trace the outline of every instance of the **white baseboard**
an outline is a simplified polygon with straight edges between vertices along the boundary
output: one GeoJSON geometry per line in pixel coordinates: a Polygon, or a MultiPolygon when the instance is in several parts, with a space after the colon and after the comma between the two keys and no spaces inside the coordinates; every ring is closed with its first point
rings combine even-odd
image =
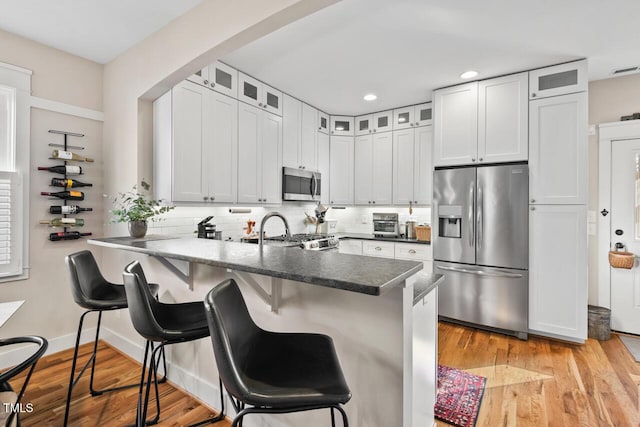
{"type": "MultiPolygon", "coordinates": [[[[6,352],[0,353],[0,369],[4,369],[15,365],[23,361],[33,353],[33,345],[20,348],[10,349],[6,352]]],[[[76,334],[74,333],[48,339],[48,347],[45,355],[48,355],[74,347],[75,345],[76,334]]],[[[93,341],[95,337],[95,327],[83,329],[81,340],[81,345],[93,341]]]]}

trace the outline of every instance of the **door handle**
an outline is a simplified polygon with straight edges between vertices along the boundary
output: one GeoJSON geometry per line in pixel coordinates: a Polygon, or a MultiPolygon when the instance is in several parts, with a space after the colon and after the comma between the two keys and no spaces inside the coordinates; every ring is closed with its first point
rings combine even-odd
{"type": "Polygon", "coordinates": [[[468,213],[469,231],[469,245],[472,249],[474,246],[474,233],[475,233],[473,213],[474,205],[474,198],[475,182],[471,181],[469,189],[469,199],[468,203],[469,209],[468,213]]]}
{"type": "Polygon", "coordinates": [[[478,200],[477,205],[477,226],[476,224],[477,236],[476,245],[477,249],[481,249],[482,245],[483,235],[483,219],[484,203],[482,187],[481,185],[478,185],[478,192],[477,196],[478,200]]]}
{"type": "Polygon", "coordinates": [[[522,278],[523,276],[522,274],[508,273],[501,273],[482,271],[465,269],[461,268],[442,266],[436,266],[436,268],[443,270],[463,273],[467,274],[471,274],[481,276],[493,277],[516,278],[522,278]]]}

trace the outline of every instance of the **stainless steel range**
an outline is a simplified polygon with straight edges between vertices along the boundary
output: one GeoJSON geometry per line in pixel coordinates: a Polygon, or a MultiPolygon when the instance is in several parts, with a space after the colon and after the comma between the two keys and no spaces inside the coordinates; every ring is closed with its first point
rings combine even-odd
{"type": "Polygon", "coordinates": [[[264,240],[271,241],[278,241],[287,243],[291,243],[291,246],[297,246],[303,249],[310,250],[330,250],[338,247],[339,241],[340,240],[333,235],[327,234],[309,234],[302,233],[289,236],[284,235],[280,236],[268,237],[264,240]]]}

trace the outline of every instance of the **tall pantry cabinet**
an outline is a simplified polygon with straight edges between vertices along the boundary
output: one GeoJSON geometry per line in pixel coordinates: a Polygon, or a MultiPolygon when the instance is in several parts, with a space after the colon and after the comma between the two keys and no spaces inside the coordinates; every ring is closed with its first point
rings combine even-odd
{"type": "Polygon", "coordinates": [[[529,328],[532,333],[581,342],[587,339],[587,299],[588,295],[587,260],[587,167],[588,163],[587,116],[587,89],[586,60],[531,71],[529,84],[530,96],[529,136],[530,202],[529,266],[530,270],[529,301],[529,328]]]}

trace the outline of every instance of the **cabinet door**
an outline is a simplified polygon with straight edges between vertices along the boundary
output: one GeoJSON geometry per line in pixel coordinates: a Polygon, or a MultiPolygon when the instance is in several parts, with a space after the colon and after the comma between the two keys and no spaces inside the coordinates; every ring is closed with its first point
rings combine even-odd
{"type": "Polygon", "coordinates": [[[214,90],[218,92],[232,97],[237,99],[238,71],[231,67],[220,62],[216,62],[209,66],[209,86],[214,90]]]}
{"type": "Polygon", "coordinates": [[[302,104],[299,100],[284,94],[283,99],[283,155],[282,162],[283,166],[294,168],[301,168],[302,164],[300,160],[300,155],[299,151],[301,138],[302,108],[302,104]]]}
{"type": "Polygon", "coordinates": [[[283,95],[282,92],[265,84],[262,84],[262,92],[261,90],[262,97],[261,106],[259,102],[259,104],[264,110],[277,115],[280,116],[282,115],[282,99],[283,95]]]}
{"type": "Polygon", "coordinates": [[[354,118],[347,116],[330,116],[330,125],[331,129],[330,134],[333,136],[354,136],[354,118]]]}
{"type": "Polygon", "coordinates": [[[477,124],[478,100],[478,83],[474,82],[466,84],[434,91],[435,122],[434,129],[434,166],[445,166],[452,165],[473,164],[477,162],[477,136],[478,128],[477,124]]]}
{"type": "Polygon", "coordinates": [[[300,162],[303,168],[304,169],[317,170],[317,160],[316,156],[317,148],[317,140],[318,130],[317,132],[318,123],[317,125],[318,111],[314,108],[307,104],[303,103],[302,106],[302,111],[300,149],[300,162]]]}
{"type": "Polygon", "coordinates": [[[352,205],[354,201],[354,137],[332,137],[331,136],[330,142],[330,204],[345,205],[352,205]]]}
{"type": "Polygon", "coordinates": [[[372,195],[372,185],[373,145],[373,135],[355,136],[354,151],[355,158],[354,167],[354,202],[358,205],[371,205],[373,200],[372,195]]]}
{"type": "Polygon", "coordinates": [[[432,126],[423,126],[415,129],[414,164],[414,182],[413,203],[417,205],[431,205],[432,199],[433,177],[433,164],[432,160],[433,140],[433,130],[432,126]]]}
{"type": "Polygon", "coordinates": [[[261,141],[260,148],[262,199],[262,203],[275,204],[281,204],[282,200],[282,165],[281,161],[282,143],[282,117],[267,112],[263,112],[261,120],[261,141]]]}
{"type": "Polygon", "coordinates": [[[209,69],[208,67],[204,67],[192,75],[188,77],[187,78],[188,81],[198,84],[202,86],[206,86],[208,87],[210,82],[209,79],[209,69]]]}
{"type": "Polygon", "coordinates": [[[212,108],[212,114],[208,119],[211,123],[211,149],[208,157],[206,169],[209,177],[208,188],[210,201],[218,203],[233,203],[237,202],[238,126],[238,100],[216,92],[211,92],[210,96],[212,108]]]}
{"type": "Polygon", "coordinates": [[[585,60],[529,71],[530,84],[529,82],[530,98],[533,99],[586,91],[588,86],[587,65],[585,60]]]}
{"type": "Polygon", "coordinates": [[[587,150],[588,146],[587,135],[587,96],[585,92],[537,100],[530,102],[529,157],[530,181],[530,203],[541,204],[587,204],[587,150]]]}
{"type": "Polygon", "coordinates": [[[417,105],[414,108],[414,122],[415,126],[425,126],[433,124],[432,115],[432,102],[428,102],[423,104],[417,105]]]}
{"type": "Polygon", "coordinates": [[[262,108],[262,83],[255,79],[240,72],[239,71],[238,76],[239,87],[238,85],[238,100],[242,101],[257,107],[262,108]]]}
{"type": "Polygon", "coordinates": [[[389,111],[380,112],[373,115],[373,133],[387,132],[392,130],[393,126],[393,110],[387,110],[389,111]]]}
{"type": "Polygon", "coordinates": [[[255,204],[260,203],[262,198],[261,191],[261,183],[262,163],[259,159],[262,128],[260,122],[262,112],[256,107],[239,102],[238,131],[238,151],[239,155],[238,166],[238,202],[255,204]]]}
{"type": "Polygon", "coordinates": [[[393,110],[393,130],[397,130],[406,129],[413,127],[414,121],[414,111],[415,111],[413,106],[409,106],[398,109],[393,110]]]}
{"type": "Polygon", "coordinates": [[[339,243],[339,253],[344,254],[363,255],[362,242],[361,240],[345,239],[341,239],[339,243]]]}
{"type": "Polygon", "coordinates": [[[321,195],[320,200],[322,204],[327,205],[329,204],[330,175],[330,143],[328,134],[318,131],[317,138],[318,136],[317,151],[318,169],[321,174],[321,189],[320,187],[321,195]]]}
{"type": "Polygon", "coordinates": [[[318,111],[318,129],[321,133],[328,134],[329,134],[329,128],[330,124],[329,115],[323,112],[318,111]]]}
{"type": "Polygon", "coordinates": [[[207,148],[211,137],[210,132],[210,101],[211,91],[204,87],[187,81],[179,84],[173,88],[173,154],[173,180],[172,199],[176,202],[200,202],[209,201],[207,169],[209,164],[207,148]]]}
{"type": "Polygon", "coordinates": [[[358,136],[367,135],[373,132],[373,115],[365,115],[361,116],[355,118],[355,135],[358,136]]]}
{"type": "Polygon", "coordinates": [[[478,161],[482,163],[492,163],[518,161],[526,161],[528,157],[528,72],[517,74],[479,82],[478,106],[478,161]]]}
{"type": "Polygon", "coordinates": [[[586,206],[576,205],[537,205],[530,207],[529,259],[529,329],[534,333],[573,340],[584,341],[587,337],[587,301],[588,291],[587,268],[587,213],[586,206]]]}
{"type": "Polygon", "coordinates": [[[372,204],[379,204],[388,205],[392,203],[392,190],[393,186],[392,182],[393,172],[393,139],[391,131],[373,134],[371,177],[371,192],[372,204]]]}
{"type": "Polygon", "coordinates": [[[393,204],[402,205],[407,205],[414,201],[414,169],[415,165],[414,146],[414,129],[405,129],[398,131],[393,131],[393,204]]]}

